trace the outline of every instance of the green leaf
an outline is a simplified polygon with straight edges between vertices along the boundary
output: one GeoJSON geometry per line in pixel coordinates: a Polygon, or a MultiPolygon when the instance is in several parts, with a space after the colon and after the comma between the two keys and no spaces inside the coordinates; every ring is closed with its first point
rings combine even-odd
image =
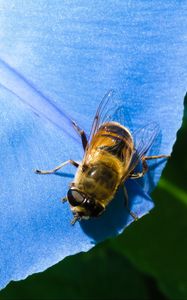
{"type": "Polygon", "coordinates": [[[30,276],[30,277],[23,281],[10,283],[0,294],[0,299],[6,300],[7,299],[46,299],[101,299],[138,299],[139,297],[142,299],[150,299],[150,288],[147,287],[147,279],[142,274],[132,267],[125,257],[111,250],[107,243],[95,248],[92,251],[67,258],[56,266],[49,269],[46,272],[30,276]]]}
{"type": "Polygon", "coordinates": [[[126,233],[119,237],[117,243],[114,243],[114,247],[124,254],[141,270],[155,277],[158,281],[159,285],[165,293],[167,295],[172,299],[186,299],[187,295],[187,282],[186,269],[187,263],[186,259],[187,239],[187,224],[186,220],[187,212],[187,207],[182,203],[168,193],[158,188],[153,197],[157,198],[156,207],[150,215],[143,218],[143,220],[133,225],[126,233]]]}

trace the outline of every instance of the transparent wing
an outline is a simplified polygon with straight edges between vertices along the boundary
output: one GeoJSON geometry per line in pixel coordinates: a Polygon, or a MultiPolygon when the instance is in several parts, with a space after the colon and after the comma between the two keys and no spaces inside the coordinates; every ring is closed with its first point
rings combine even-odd
{"type": "MultiPolygon", "coordinates": [[[[120,123],[120,124],[126,126],[124,127],[129,127],[130,121],[129,114],[127,113],[125,105],[114,97],[115,93],[113,90],[109,90],[105,95],[101,101],[97,110],[92,124],[89,140],[88,146],[85,153],[84,160],[85,164],[88,164],[90,159],[96,154],[95,151],[91,151],[98,147],[107,148],[110,152],[121,153],[124,146],[119,137],[118,141],[116,136],[116,140],[111,143],[111,139],[112,133],[108,132],[108,137],[105,133],[105,136],[97,135],[99,129],[102,124],[111,122],[111,121],[120,123]]],[[[112,138],[115,139],[115,137],[112,138]]]]}
{"type": "Polygon", "coordinates": [[[112,103],[114,91],[113,90],[109,90],[105,95],[101,101],[97,110],[94,118],[93,121],[89,137],[89,142],[90,142],[97,131],[99,127],[99,126],[105,121],[103,120],[111,117],[107,116],[107,112],[109,109],[109,107],[112,103]]]}
{"type": "Polygon", "coordinates": [[[159,130],[159,126],[156,122],[152,122],[137,130],[133,133],[134,143],[135,151],[132,157],[131,163],[129,168],[129,172],[130,172],[135,168],[142,158],[142,157],[146,155],[146,154],[151,147],[159,133],[160,129],[159,130]]]}
{"type": "Polygon", "coordinates": [[[105,95],[101,101],[95,115],[92,125],[89,137],[89,143],[90,143],[94,135],[95,135],[99,128],[101,124],[106,123],[111,121],[115,121],[127,127],[131,127],[131,121],[128,113],[126,107],[119,102],[119,100],[115,99],[114,94],[115,96],[115,91],[113,90],[109,90],[105,95]]]}
{"type": "Polygon", "coordinates": [[[56,105],[47,97],[42,93],[30,82],[26,78],[13,68],[4,61],[0,59],[0,85],[10,92],[16,95],[20,101],[30,107],[35,113],[44,118],[50,121],[69,135],[79,141],[76,131],[73,130],[73,126],[74,122],[61,108],[56,105]]]}

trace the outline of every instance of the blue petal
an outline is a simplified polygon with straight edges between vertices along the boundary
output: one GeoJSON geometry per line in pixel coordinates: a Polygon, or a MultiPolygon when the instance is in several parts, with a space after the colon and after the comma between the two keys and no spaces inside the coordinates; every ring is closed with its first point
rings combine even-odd
{"type": "MultiPolygon", "coordinates": [[[[112,88],[117,90],[131,117],[134,130],[151,121],[158,121],[162,133],[151,149],[152,154],[170,154],[182,116],[182,104],[186,86],[187,73],[184,65],[187,48],[185,38],[187,22],[184,12],[187,6],[186,1],[145,2],[140,0],[134,2],[112,1],[108,2],[82,1],[57,1],[49,2],[40,0],[36,2],[31,0],[26,2],[14,1],[1,1],[0,18],[1,33],[0,56],[32,82],[41,91],[71,115],[80,120],[80,124],[89,127],[98,103],[107,90],[112,88]]],[[[1,243],[0,250],[0,287],[5,286],[9,281],[22,279],[32,273],[41,271],[56,263],[66,256],[90,249],[93,245],[107,237],[120,233],[132,220],[125,208],[120,193],[108,208],[105,214],[96,220],[78,223],[73,228],[70,224],[71,213],[67,205],[62,205],[59,199],[65,195],[74,170],[68,166],[63,175],[37,176],[31,171],[36,168],[49,169],[70,158],[80,160],[83,154],[81,148],[74,140],[63,131],[33,114],[22,104],[16,96],[2,88],[0,92],[0,110],[1,114],[0,133],[1,142],[0,155],[0,166],[1,186],[0,209],[1,222],[0,231],[1,243]]],[[[140,216],[145,214],[154,206],[147,194],[158,182],[164,163],[160,163],[156,168],[152,168],[145,180],[143,193],[138,184],[129,181],[127,185],[130,198],[131,209],[140,216]]],[[[4,84],[2,76],[0,82],[4,84]]]]}

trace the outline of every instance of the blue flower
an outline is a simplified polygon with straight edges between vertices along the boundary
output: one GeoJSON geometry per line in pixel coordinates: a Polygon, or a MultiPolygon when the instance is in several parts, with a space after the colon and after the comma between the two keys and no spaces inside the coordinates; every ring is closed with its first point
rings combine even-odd
{"type": "MultiPolygon", "coordinates": [[[[20,97],[32,104],[45,94],[46,99],[52,99],[53,103],[77,120],[82,127],[89,130],[96,108],[106,91],[112,88],[118,91],[118,95],[130,117],[134,130],[152,121],[157,121],[162,131],[149,153],[154,154],[170,154],[176,137],[176,133],[181,123],[183,108],[182,104],[186,86],[185,80],[187,73],[184,67],[186,45],[184,37],[187,23],[183,10],[187,3],[172,1],[157,2],[153,1],[146,2],[138,0],[134,2],[114,1],[38,1],[31,0],[26,2],[12,1],[2,1],[1,15],[0,78],[0,137],[1,141],[0,154],[0,170],[1,186],[0,209],[1,222],[0,231],[0,286],[4,287],[10,280],[20,280],[33,273],[42,271],[69,255],[88,250],[101,240],[120,233],[133,221],[125,207],[120,193],[100,218],[77,223],[72,227],[70,223],[72,215],[67,204],[62,205],[60,198],[64,197],[75,170],[69,166],[57,175],[38,176],[32,172],[34,168],[49,169],[70,158],[81,161],[83,152],[64,115],[64,121],[51,111],[45,111],[45,105],[41,105],[41,114],[34,113],[20,101],[20,97]],[[51,122],[42,117],[42,113],[50,116],[51,122]]],[[[158,181],[165,163],[161,161],[157,165],[153,163],[143,183],[144,188],[133,180],[127,182],[131,210],[140,217],[148,213],[153,206],[149,193],[158,181]]]]}

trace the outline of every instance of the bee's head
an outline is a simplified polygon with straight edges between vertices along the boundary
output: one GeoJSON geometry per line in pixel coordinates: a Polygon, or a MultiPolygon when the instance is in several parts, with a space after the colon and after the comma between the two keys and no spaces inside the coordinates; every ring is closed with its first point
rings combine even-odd
{"type": "Polygon", "coordinates": [[[89,197],[75,187],[73,187],[69,189],[67,194],[67,198],[71,206],[71,208],[73,212],[76,217],[76,219],[75,221],[82,218],[85,219],[87,219],[91,217],[96,217],[100,215],[104,210],[105,209],[103,205],[98,201],[89,197]]]}

